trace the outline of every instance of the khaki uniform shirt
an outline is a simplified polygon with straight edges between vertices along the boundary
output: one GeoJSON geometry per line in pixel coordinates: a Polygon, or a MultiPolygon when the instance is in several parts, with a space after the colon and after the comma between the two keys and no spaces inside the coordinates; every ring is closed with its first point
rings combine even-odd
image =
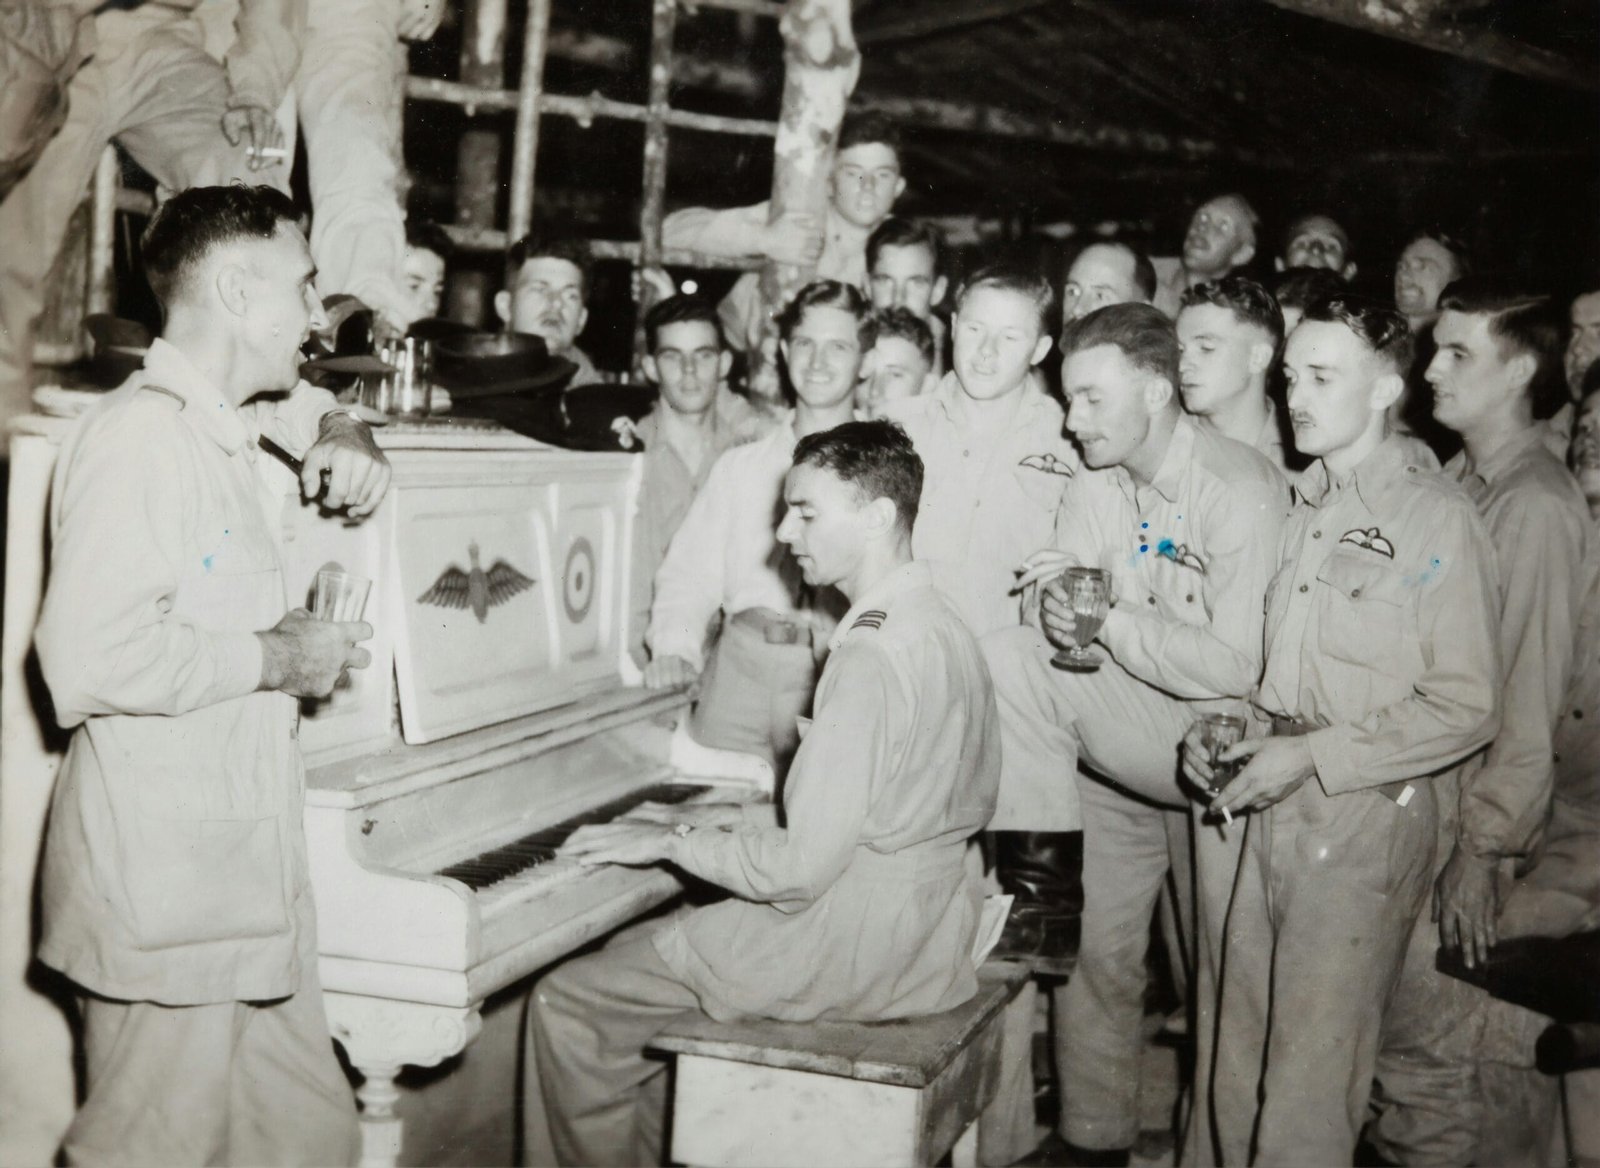
{"type": "Polygon", "coordinates": [[[1341,484],[1333,483],[1320,459],[1296,479],[1297,502],[1283,531],[1281,564],[1267,595],[1265,671],[1256,702],[1269,714],[1302,718],[1322,728],[1307,736],[1321,786],[1328,796],[1433,775],[1489,743],[1499,726],[1498,582],[1492,545],[1471,501],[1457,485],[1408,461],[1404,444],[1390,436],[1341,484]]]}
{"type": "Polygon", "coordinates": [[[884,415],[904,428],[924,463],[924,480],[913,538],[915,559],[928,563],[935,582],[978,637],[1020,623],[1020,598],[1013,593],[1016,569],[1024,557],[1049,546],[1062,494],[1080,461],[1075,447],[1063,435],[1064,411],[1032,375],[1022,388],[1015,425],[1000,438],[985,445],[974,435],[968,417],[968,400],[955,373],[947,373],[931,393],[891,404],[884,415]]]}
{"type": "Polygon", "coordinates": [[[645,445],[638,504],[635,519],[631,570],[632,608],[629,644],[637,664],[645,662],[644,645],[654,591],[654,581],[672,539],[717,458],[730,447],[752,440],[770,423],[747,400],[724,388],[719,390],[713,409],[709,446],[699,467],[692,470],[661,432],[661,413],[667,408],[661,401],[634,429],[645,445]]]}
{"type": "Polygon", "coordinates": [[[674,858],[688,871],[734,892],[735,898],[692,914],[657,935],[656,946],[664,960],[698,993],[705,1011],[720,1019],[749,1013],[792,1020],[832,1017],[872,1020],[939,1012],[969,999],[977,988],[970,953],[981,908],[982,889],[963,863],[967,841],[991,818],[998,790],[1000,737],[992,684],[977,644],[948,602],[933,589],[926,565],[912,562],[897,569],[856,601],[839,626],[817,690],[814,714],[783,785],[784,826],[693,831],[679,843],[674,858]]]}
{"type": "Polygon", "coordinates": [[[1261,675],[1263,596],[1277,566],[1280,533],[1289,504],[1288,490],[1279,471],[1249,446],[1200,428],[1187,416],[1179,418],[1165,457],[1150,486],[1138,487],[1124,468],[1080,469],[1062,498],[1054,545],[1085,565],[1109,570],[1116,603],[1107,616],[1099,639],[1123,668],[1140,680],[1181,699],[1245,698],[1261,675]]]}
{"type": "Polygon", "coordinates": [[[52,568],[36,635],[40,661],[60,725],[73,731],[53,799],[42,869],[43,934],[39,958],[89,990],[115,998],[177,1005],[284,997],[299,982],[297,939],[314,926],[301,822],[304,773],[297,743],[297,700],[279,692],[258,692],[263,652],[255,631],[272,627],[290,606],[280,556],[278,523],[293,476],[255,450],[263,428],[291,452],[309,449],[332,397],[303,383],[286,400],[233,409],[176,348],[156,339],[143,368],[81,419],[62,444],[52,488],[52,568]]]}
{"type": "Polygon", "coordinates": [[[1480,510],[1495,550],[1500,586],[1500,632],[1502,725],[1481,766],[1463,785],[1458,836],[1462,847],[1479,857],[1526,857],[1535,849],[1548,814],[1553,780],[1553,736],[1571,671],[1573,648],[1584,586],[1583,567],[1590,524],[1587,505],[1572,475],[1547,449],[1538,425],[1519,435],[1478,466],[1469,469],[1464,450],[1446,464],[1445,473],[1460,483],[1480,510]]]}

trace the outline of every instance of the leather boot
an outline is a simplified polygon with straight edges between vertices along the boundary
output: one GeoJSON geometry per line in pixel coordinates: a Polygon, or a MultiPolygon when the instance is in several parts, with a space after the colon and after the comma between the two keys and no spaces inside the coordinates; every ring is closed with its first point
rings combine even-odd
{"type": "Polygon", "coordinates": [[[996,874],[1003,891],[1015,898],[1002,936],[993,953],[994,958],[1023,963],[1036,973],[1065,977],[1075,969],[1081,935],[1083,832],[994,832],[996,874]]]}

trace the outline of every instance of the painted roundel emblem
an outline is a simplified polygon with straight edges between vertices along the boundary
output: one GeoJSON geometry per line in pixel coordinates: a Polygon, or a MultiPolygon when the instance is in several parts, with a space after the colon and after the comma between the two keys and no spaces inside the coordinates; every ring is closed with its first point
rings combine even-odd
{"type": "Polygon", "coordinates": [[[586,538],[578,537],[570,546],[565,565],[563,581],[563,604],[568,619],[575,624],[580,623],[586,618],[592,605],[595,589],[595,558],[592,546],[586,538]]]}

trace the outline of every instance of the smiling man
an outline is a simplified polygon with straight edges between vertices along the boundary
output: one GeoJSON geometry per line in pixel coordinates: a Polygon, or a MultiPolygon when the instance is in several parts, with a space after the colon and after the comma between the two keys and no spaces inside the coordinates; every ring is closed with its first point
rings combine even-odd
{"type": "MultiPolygon", "coordinates": [[[[1125,1163],[1139,1129],[1137,1104],[1147,945],[1157,898],[1173,863],[1189,868],[1193,833],[1202,921],[1198,932],[1217,948],[1240,836],[1229,839],[1199,823],[1177,782],[1177,747],[1194,719],[1207,710],[1237,712],[1259,676],[1262,602],[1288,500],[1282,477],[1266,458],[1184,416],[1177,400],[1177,345],[1171,322],[1150,305],[1106,307],[1072,324],[1063,335],[1063,384],[1069,404],[1066,425],[1082,448],[1084,465],[1068,483],[1060,501],[1053,540],[1028,559],[1031,567],[1096,567],[1108,571],[1115,603],[1097,637],[1111,657],[1092,674],[1051,668],[1052,648],[1075,646],[1074,620],[1059,570],[1044,587],[1039,624],[999,631],[983,639],[1002,719],[1002,787],[993,826],[997,832],[1028,830],[1082,854],[1082,946],[1076,970],[1056,998],[1056,1056],[1063,1101],[1059,1132],[1070,1162],[1125,1163]]],[[[1013,927],[1002,947],[1043,973],[1072,973],[1050,933],[1069,907],[1032,894],[1034,864],[1023,866],[1023,882],[1007,869],[1008,841],[998,836],[1002,884],[1016,895],[1047,924],[1033,953],[1023,953],[1024,930],[1013,927]]],[[[1186,927],[1195,921],[1193,905],[1178,907],[1186,927]]],[[[1201,975],[1202,988],[1214,980],[1214,967],[1201,975]]]]}
{"type": "Polygon", "coordinates": [[[1202,427],[1253,447],[1281,470],[1286,469],[1283,436],[1278,413],[1267,392],[1267,380],[1283,338],[1283,317],[1272,295],[1253,280],[1230,275],[1218,281],[1197,286],[1186,291],[1176,323],[1179,352],[1180,387],[1185,410],[1199,419],[1202,427]]]}
{"type": "MultiPolygon", "coordinates": [[[[1562,717],[1585,583],[1584,564],[1590,527],[1586,503],[1572,476],[1545,445],[1543,424],[1567,399],[1560,361],[1561,315],[1551,300],[1469,278],[1448,288],[1434,332],[1436,352],[1427,370],[1437,421],[1460,436],[1464,448],[1443,469],[1476,503],[1494,548],[1499,582],[1502,728],[1479,765],[1463,777],[1458,822],[1447,822],[1436,859],[1438,924],[1419,916],[1400,986],[1387,1014],[1378,1078],[1384,1107],[1369,1131],[1369,1143],[1388,1160],[1408,1164],[1476,1163],[1480,1118],[1479,1064],[1487,994],[1436,969],[1433,956],[1439,944],[1462,952],[1469,967],[1481,964],[1497,939],[1500,901],[1516,870],[1535,861],[1549,816],[1554,780],[1554,736],[1562,717]]],[[[1484,1130],[1507,1127],[1504,1116],[1482,1114],[1484,1130]]]]}
{"type": "MultiPolygon", "coordinates": [[[[1455,791],[1454,768],[1489,742],[1498,728],[1497,600],[1492,546],[1469,497],[1445,476],[1410,463],[1385,422],[1411,359],[1409,330],[1396,310],[1342,296],[1313,306],[1289,339],[1284,360],[1296,447],[1316,461],[1295,480],[1296,502],[1283,533],[1281,562],[1267,593],[1264,672],[1254,702],[1272,736],[1251,738],[1220,756],[1249,761],[1208,805],[1250,817],[1227,925],[1217,1026],[1198,1033],[1197,1082],[1212,1091],[1209,1109],[1197,1097],[1196,1116],[1215,1120],[1211,1152],[1217,1163],[1350,1164],[1367,1110],[1385,1004],[1397,985],[1412,929],[1430,899],[1437,834],[1455,791]]],[[[1216,778],[1193,733],[1185,738],[1184,769],[1202,791],[1216,778]]]]}
{"type": "Polygon", "coordinates": [[[816,281],[802,289],[780,319],[780,343],[795,401],[793,413],[763,438],[725,452],[713,465],[670,544],[656,577],[647,641],[652,657],[644,672],[645,685],[655,688],[686,684],[704,674],[689,731],[705,745],[765,756],[782,773],[799,740],[795,721],[808,708],[816,678],[815,647],[825,644],[834,619],[844,607],[833,592],[808,590],[777,544],[774,527],[782,484],[797,440],[851,420],[860,372],[873,339],[868,305],[858,289],[833,281],[816,281]],[[708,629],[721,613],[722,632],[707,660],[708,629]]]}
{"type": "Polygon", "coordinates": [[[73,732],[54,793],[40,879],[43,930],[38,957],[80,987],[87,1096],[63,1143],[69,1163],[350,1163],[355,1151],[355,1103],[331,1045],[317,972],[316,924],[302,826],[303,767],[296,738],[298,698],[327,696],[344,669],[368,665],[369,624],[316,620],[287,599],[307,582],[285,580],[278,528],[290,477],[256,450],[261,434],[304,456],[304,495],[360,518],[379,505],[390,471],[363,424],[335,409],[332,396],[297,379],[301,346],[322,317],[310,254],[289,198],[267,187],[196,187],[170,198],[154,216],[141,242],[147,276],[166,317],[141,369],[87,412],[62,442],[51,498],[52,564],[37,633],[38,656],[59,723],[73,732]]]}
{"type": "MultiPolygon", "coordinates": [[[[886,118],[871,113],[847,115],[841,125],[828,182],[828,207],[820,223],[814,215],[790,212],[769,223],[769,203],[730,209],[685,208],[667,215],[662,224],[663,245],[728,258],[765,258],[782,263],[815,265],[815,276],[864,288],[867,271],[866,247],[869,236],[889,215],[906,186],[901,167],[901,140],[898,128],[886,118]]],[[[748,350],[758,344],[763,324],[758,272],[747,273],[736,282],[719,307],[729,342],[735,349],[748,350]]]]}
{"type": "Polygon", "coordinates": [[[1448,285],[1470,273],[1471,265],[1465,245],[1451,235],[1433,227],[1415,232],[1404,246],[1396,263],[1394,278],[1394,304],[1405,317],[1413,333],[1419,335],[1437,318],[1439,297],[1448,285]]]}
{"type": "Polygon", "coordinates": [[[927,324],[908,309],[893,307],[874,311],[875,333],[870,374],[863,379],[858,390],[857,403],[859,411],[869,418],[881,417],[895,403],[921,395],[935,379],[935,339],[927,324]]]}
{"type": "Polygon", "coordinates": [[[923,467],[903,433],[886,422],[857,422],[801,438],[784,482],[780,539],[795,555],[809,586],[840,590],[852,605],[832,638],[809,729],[782,790],[782,828],[769,805],[654,806],[620,822],[579,829],[563,850],[583,863],[671,864],[732,894],[717,904],[626,932],[601,952],[569,962],[537,984],[529,1012],[530,1053],[558,1163],[593,1165],[662,1163],[660,1083],[667,1065],[642,1053],[649,1040],[683,1011],[699,1008],[718,1019],[752,1017],[880,1021],[945,1011],[971,998],[977,986],[971,953],[983,892],[964,864],[965,843],[985,825],[994,803],[999,744],[991,683],[974,639],[910,553],[923,467]]]}
{"type": "Polygon", "coordinates": [[[549,355],[571,361],[578,367],[569,384],[577,387],[599,381],[601,376],[590,358],[576,343],[588,320],[587,301],[591,256],[587,243],[574,237],[546,237],[535,233],[523,238],[510,249],[507,259],[508,287],[495,295],[494,305],[497,315],[511,331],[537,335],[544,339],[549,355]]]}

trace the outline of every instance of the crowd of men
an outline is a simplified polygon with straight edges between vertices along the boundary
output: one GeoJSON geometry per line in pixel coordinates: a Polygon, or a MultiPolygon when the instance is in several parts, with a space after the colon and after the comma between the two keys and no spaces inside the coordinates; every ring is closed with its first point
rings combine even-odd
{"type": "MultiPolygon", "coordinates": [[[[647,687],[695,687],[689,732],[703,744],[760,755],[783,777],[777,805],[654,806],[575,834],[565,853],[585,864],[670,864],[728,892],[727,899],[634,927],[539,980],[528,1015],[530,1154],[581,1165],[660,1161],[663,1068],[643,1047],[677,1013],[877,1021],[947,1010],[975,992],[972,944],[987,891],[1014,897],[996,956],[1028,965],[1052,992],[1059,1127],[1026,1163],[1127,1164],[1136,1137],[1151,936],[1162,935],[1192,1044],[1181,1163],[1546,1163],[1599,1154],[1591,1072],[1558,1081],[1534,1069],[1533,1045],[1546,1019],[1438,970],[1440,949],[1475,969],[1511,937],[1573,935],[1600,922],[1600,420],[1600,290],[1570,301],[1477,274],[1463,244],[1439,230],[1418,231],[1396,258],[1392,296],[1357,293],[1351,238],[1327,213],[1293,219],[1268,277],[1257,210],[1230,192],[1197,207],[1178,257],[1152,258],[1122,239],[1092,240],[1057,277],[1015,262],[974,268],[952,292],[939,235],[892,212],[905,184],[895,127],[863,117],[841,128],[824,217],[768,216],[766,207],[675,212],[664,225],[669,247],[814,265],[817,275],[778,315],[785,406],[743,396],[729,373],[762,331],[760,290],[747,277],[718,306],[651,272],[642,372],[660,396],[632,433],[643,442],[629,649],[647,687]],[[1107,613],[1091,634],[1065,574],[1089,567],[1108,578],[1107,613]],[[1217,754],[1197,724],[1219,713],[1243,719],[1243,740],[1217,754]],[[1096,643],[1096,670],[1055,666],[1082,638],[1096,643]]],[[[263,433],[305,458],[300,490],[358,518],[380,505],[389,469],[365,425],[297,377],[301,345],[323,326],[325,258],[382,226],[383,287],[337,278],[398,330],[438,312],[449,243],[339,200],[340,166],[318,178],[317,82],[310,54],[276,74],[303,93],[314,212],[308,241],[294,203],[273,188],[176,183],[145,235],[142,262],[166,319],[141,371],[82,419],[62,449],[52,499],[53,562],[36,644],[59,722],[73,730],[43,860],[41,959],[82,987],[87,1095],[64,1148],[71,1161],[347,1162],[355,1111],[321,1019],[293,703],[365,664],[370,626],[289,612],[265,496],[291,489],[255,451],[263,433]]],[[[582,240],[533,235],[512,247],[496,314],[596,381],[578,341],[587,321],[591,258],[582,240]]],[[[270,92],[243,102],[235,69],[232,144],[274,149],[270,92]]]]}

